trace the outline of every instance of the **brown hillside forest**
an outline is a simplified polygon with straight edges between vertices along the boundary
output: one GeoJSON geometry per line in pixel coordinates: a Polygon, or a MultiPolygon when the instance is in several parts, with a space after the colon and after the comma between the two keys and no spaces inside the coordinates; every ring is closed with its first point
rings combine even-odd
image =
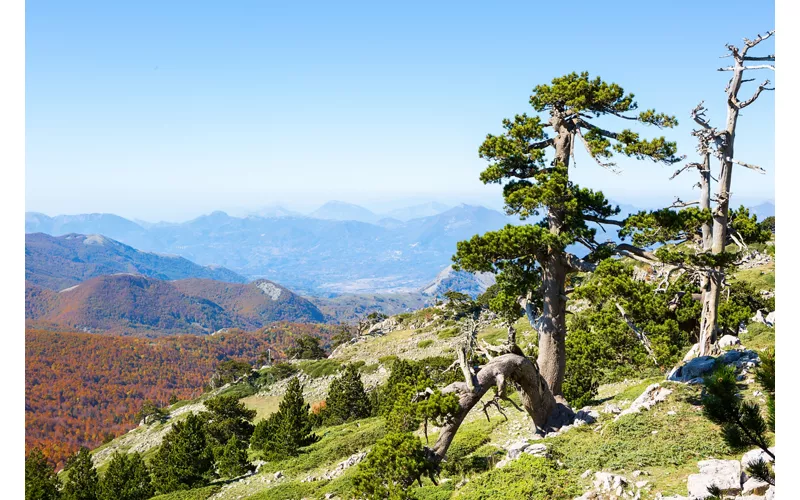
{"type": "Polygon", "coordinates": [[[231,331],[210,336],[178,335],[153,339],[27,329],[25,341],[25,371],[26,453],[37,447],[60,468],[64,460],[81,446],[96,447],[112,436],[122,435],[136,425],[135,416],[145,400],[150,400],[165,406],[173,395],[180,399],[189,399],[201,394],[217,364],[231,358],[254,364],[268,347],[276,359],[283,357],[283,350],[292,345],[292,339],[308,333],[318,336],[326,343],[333,330],[331,326],[314,324],[277,323],[257,332],[231,331]]]}

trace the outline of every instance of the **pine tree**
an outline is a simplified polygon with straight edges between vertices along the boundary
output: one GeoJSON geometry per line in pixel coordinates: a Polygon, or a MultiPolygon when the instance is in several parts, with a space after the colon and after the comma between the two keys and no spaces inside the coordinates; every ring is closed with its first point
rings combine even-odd
{"type": "Polygon", "coordinates": [[[504,134],[488,135],[479,149],[479,155],[492,163],[479,175],[482,182],[503,184],[503,194],[507,212],[524,218],[545,215],[541,222],[525,225],[513,225],[458,243],[453,268],[499,273],[498,282],[504,295],[513,300],[523,302],[532,325],[539,332],[538,368],[553,395],[561,395],[566,365],[566,282],[569,274],[592,269],[593,264],[615,252],[623,254],[643,251],[627,246],[618,246],[597,240],[594,224],[623,225],[622,221],[612,219],[621,209],[610,205],[602,193],[579,187],[570,179],[569,168],[577,141],[581,141],[590,156],[605,168],[615,169],[609,160],[614,154],[671,164],[681,160],[676,155],[676,145],[663,137],[647,140],[632,130],[607,130],[593,123],[594,118],[605,117],[609,122],[617,117],[641,124],[671,128],[677,124],[676,118],[650,110],[636,113],[638,106],[633,96],[618,85],[584,74],[573,73],[553,79],[551,84],[535,86],[529,102],[535,111],[546,116],[521,114],[503,121],[504,134]],[[591,253],[583,260],[566,251],[566,247],[576,243],[585,246],[591,253]],[[547,151],[553,152],[549,162],[547,151]]]}
{"type": "MultiPolygon", "coordinates": [[[[702,397],[703,412],[708,418],[722,427],[723,437],[728,445],[736,449],[743,449],[754,445],[775,460],[774,452],[768,448],[767,431],[771,428],[774,432],[774,358],[771,352],[762,356],[765,360],[757,372],[757,378],[767,392],[769,398],[768,407],[768,419],[764,418],[758,404],[743,399],[736,384],[736,373],[734,367],[727,365],[720,365],[704,379],[704,393],[702,397]]],[[[766,462],[760,459],[756,464],[752,464],[745,472],[770,484],[775,484],[774,473],[766,462]]]]}
{"type": "Polygon", "coordinates": [[[52,467],[39,449],[33,449],[25,460],[25,500],[56,500],[60,498],[59,488],[60,484],[59,480],[52,467]]]}
{"type": "Polygon", "coordinates": [[[200,416],[191,413],[184,421],[176,422],[164,438],[161,446],[151,461],[151,466],[154,486],[159,493],[166,493],[178,490],[184,490],[206,485],[213,476],[213,455],[205,429],[205,423],[200,416]]]}
{"type": "Polygon", "coordinates": [[[248,463],[247,442],[243,443],[237,439],[236,435],[232,435],[228,442],[221,450],[217,459],[217,467],[220,477],[227,478],[234,478],[245,474],[253,469],[252,464],[248,463]]]}
{"type": "Polygon", "coordinates": [[[389,499],[396,500],[413,498],[409,488],[416,480],[421,484],[421,478],[423,474],[433,477],[433,471],[431,463],[426,460],[424,449],[419,439],[410,433],[392,433],[377,442],[364,460],[360,463],[353,480],[356,493],[361,497],[377,500],[389,499]]]}
{"type": "Polygon", "coordinates": [[[152,497],[155,492],[151,481],[150,472],[139,453],[126,454],[115,452],[104,475],[99,482],[98,495],[98,500],[145,500],[152,497]]]}
{"type": "Polygon", "coordinates": [[[300,447],[308,446],[319,439],[312,431],[312,421],[309,414],[310,406],[303,398],[303,390],[297,378],[293,378],[289,382],[285,396],[279,405],[278,411],[257,424],[251,439],[251,444],[254,449],[262,451],[267,459],[298,455],[300,447]]]}
{"type": "Polygon", "coordinates": [[[325,351],[320,345],[320,339],[312,335],[308,334],[297,338],[294,346],[286,349],[286,355],[291,359],[322,359],[327,357],[327,353],[325,351]]]}
{"type": "Polygon", "coordinates": [[[98,476],[93,464],[91,454],[87,448],[81,446],[80,450],[73,455],[68,459],[65,467],[66,479],[62,491],[61,499],[68,500],[97,500],[98,476]]]}
{"type": "Polygon", "coordinates": [[[216,458],[232,437],[236,437],[238,443],[248,443],[252,435],[254,428],[252,421],[256,415],[256,410],[250,410],[233,395],[227,395],[206,400],[204,404],[208,411],[203,412],[199,415],[206,423],[206,433],[210,444],[214,450],[216,458]]]}
{"type": "Polygon", "coordinates": [[[348,364],[344,369],[342,374],[331,382],[326,403],[326,423],[334,425],[355,420],[369,417],[371,412],[371,404],[355,364],[348,364]]]}

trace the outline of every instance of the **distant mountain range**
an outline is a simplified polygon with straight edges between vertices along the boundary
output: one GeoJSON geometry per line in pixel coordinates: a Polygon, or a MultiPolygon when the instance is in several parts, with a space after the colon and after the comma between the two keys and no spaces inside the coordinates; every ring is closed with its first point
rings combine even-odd
{"type": "Polygon", "coordinates": [[[281,286],[266,280],[261,280],[247,284],[226,283],[203,279],[168,281],[132,274],[115,274],[96,277],[58,292],[26,282],[26,319],[44,324],[52,324],[95,333],[130,333],[156,335],[179,333],[208,334],[223,328],[259,329],[272,322],[285,321],[308,323],[325,321],[325,317],[315,305],[281,286]]]}
{"type": "Polygon", "coordinates": [[[451,265],[441,271],[432,282],[422,288],[421,293],[426,296],[441,298],[448,291],[452,290],[467,294],[474,298],[483,293],[492,285],[496,282],[494,273],[471,273],[463,271],[455,271],[451,265]]]}
{"type": "Polygon", "coordinates": [[[143,252],[102,235],[85,235],[72,233],[56,237],[41,233],[26,234],[25,243],[25,260],[26,280],[41,287],[57,291],[70,287],[97,276],[121,273],[134,273],[164,280],[172,280],[188,278],[204,278],[237,283],[245,283],[247,279],[225,268],[210,266],[200,266],[182,257],[143,252]]]}
{"type": "Polygon", "coordinates": [[[338,220],[333,217],[346,217],[346,213],[364,213],[338,203],[329,203],[319,209],[317,214],[329,218],[293,217],[232,217],[223,212],[214,212],[183,223],[161,223],[145,226],[111,214],[91,214],[51,217],[36,213],[26,213],[26,232],[42,232],[57,236],[70,233],[101,234],[143,251],[176,254],[204,266],[222,266],[250,279],[268,278],[304,294],[416,292],[450,264],[457,242],[488,231],[498,229],[514,221],[502,213],[479,206],[461,205],[438,214],[404,221],[395,218],[391,223],[369,223],[352,220],[338,220]]]}

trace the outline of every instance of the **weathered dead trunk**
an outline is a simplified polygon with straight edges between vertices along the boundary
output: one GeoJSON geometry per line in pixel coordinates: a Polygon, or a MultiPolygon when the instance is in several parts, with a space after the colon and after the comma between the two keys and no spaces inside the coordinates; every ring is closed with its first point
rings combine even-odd
{"type": "MultiPolygon", "coordinates": [[[[726,102],[727,108],[726,125],[724,130],[716,131],[700,120],[699,122],[712,132],[720,164],[717,199],[717,204],[712,213],[713,219],[710,250],[713,255],[718,255],[724,252],[728,237],[729,214],[733,168],[735,163],[753,168],[753,166],[735,160],[734,149],[736,128],[740,110],[753,103],[768,84],[768,80],[764,82],[750,99],[742,102],[737,98],[743,82],[744,72],[749,69],[762,69],[757,66],[745,67],[746,60],[774,60],[774,55],[755,59],[746,57],[748,50],[765,39],[760,36],[755,41],[746,40],[742,50],[730,45],[728,47],[734,60],[733,65],[728,68],[720,68],[724,71],[732,71],[732,76],[726,90],[727,96],[726,102]]],[[[716,344],[718,329],[718,310],[720,293],[725,274],[724,268],[717,267],[709,272],[707,283],[708,287],[704,294],[699,343],[699,352],[700,356],[713,354],[717,349],[716,344]]],[[[769,32],[766,38],[770,37],[775,32],[769,32]]],[[[704,226],[704,244],[706,234],[704,226]]]]}
{"type": "Polygon", "coordinates": [[[496,387],[501,398],[505,396],[506,387],[509,382],[515,383],[520,394],[523,406],[537,428],[544,428],[557,405],[555,398],[534,363],[524,356],[513,354],[504,354],[493,359],[478,372],[474,389],[470,389],[466,382],[456,382],[444,388],[441,393],[456,393],[459,397],[460,408],[449,422],[442,427],[436,443],[429,451],[429,459],[437,463],[443,460],[451,443],[464,419],[470,411],[492,387],[496,387]]]}

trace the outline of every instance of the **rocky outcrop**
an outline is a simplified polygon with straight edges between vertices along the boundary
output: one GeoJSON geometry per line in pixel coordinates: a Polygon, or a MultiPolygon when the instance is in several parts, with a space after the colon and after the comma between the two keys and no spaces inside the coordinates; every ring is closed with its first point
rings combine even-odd
{"type": "Polygon", "coordinates": [[[688,383],[702,383],[702,377],[711,372],[717,362],[735,366],[738,371],[746,373],[760,362],[758,354],[754,351],[745,349],[732,349],[718,357],[708,356],[703,356],[695,358],[673,369],[668,376],[668,380],[672,381],[688,383]]]}
{"type": "Polygon", "coordinates": [[[658,403],[663,401],[672,393],[672,389],[662,388],[660,384],[656,383],[647,387],[643,393],[638,397],[634,401],[628,408],[621,412],[616,416],[615,420],[625,415],[639,412],[642,410],[648,410],[658,403]]]}
{"type": "Polygon", "coordinates": [[[693,498],[701,499],[708,498],[712,496],[707,489],[711,486],[716,486],[725,494],[737,494],[742,491],[742,473],[740,461],[734,460],[721,460],[714,459],[701,461],[697,464],[701,472],[689,476],[687,483],[689,495],[693,498]]]}

